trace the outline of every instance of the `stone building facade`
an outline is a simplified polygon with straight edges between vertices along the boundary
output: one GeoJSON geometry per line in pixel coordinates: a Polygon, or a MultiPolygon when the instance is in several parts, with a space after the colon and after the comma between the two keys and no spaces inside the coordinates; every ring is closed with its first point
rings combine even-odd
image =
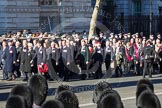
{"type": "Polygon", "coordinates": [[[60,31],[65,32],[70,31],[73,29],[75,29],[79,31],[83,30],[87,30],[89,28],[89,24],[91,16],[93,10],[91,7],[91,0],[41,0],[0,0],[0,33],[2,33],[8,31],[15,31],[25,29],[30,29],[33,31],[44,31],[53,32],[60,31]]]}
{"type": "Polygon", "coordinates": [[[60,10],[61,14],[61,26],[63,31],[72,31],[74,29],[77,31],[89,30],[89,26],[93,10],[92,6],[91,5],[91,0],[63,0],[62,5],[60,10]]]}
{"type": "Polygon", "coordinates": [[[30,29],[37,30],[35,29],[39,27],[39,20],[40,16],[39,12],[40,10],[39,6],[38,1],[34,0],[0,0],[0,30],[1,32],[5,31],[4,32],[12,30],[19,30],[24,28],[26,29],[30,29]]]}
{"type": "MultiPolygon", "coordinates": [[[[150,16],[150,0],[106,0],[109,1],[113,1],[114,7],[115,5],[115,9],[114,13],[119,19],[120,24],[117,25],[120,25],[122,29],[121,31],[126,32],[133,32],[131,33],[140,32],[144,32],[145,34],[149,34],[149,30],[150,16]]],[[[162,0],[151,0],[152,2],[152,33],[154,34],[158,33],[162,33],[162,0]]]]}
{"type": "MultiPolygon", "coordinates": [[[[96,0],[0,0],[0,34],[7,31],[15,31],[23,29],[30,29],[33,31],[43,31],[54,32],[58,31],[67,32],[74,30],[78,31],[89,30],[89,26],[94,4],[96,0]]],[[[117,33],[120,32],[139,32],[144,31],[142,32],[149,33],[149,24],[150,4],[149,0],[103,0],[98,19],[99,23],[100,22],[113,32],[117,33]]],[[[152,13],[153,17],[152,24],[152,32],[155,33],[160,32],[162,27],[162,0],[152,0],[152,13]]]]}

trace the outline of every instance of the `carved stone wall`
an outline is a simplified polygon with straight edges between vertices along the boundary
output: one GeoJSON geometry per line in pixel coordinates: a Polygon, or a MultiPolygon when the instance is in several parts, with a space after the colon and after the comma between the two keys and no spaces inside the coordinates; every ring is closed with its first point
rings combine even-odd
{"type": "Polygon", "coordinates": [[[40,9],[37,0],[0,0],[0,32],[6,31],[17,30],[26,29],[30,29],[35,30],[39,28],[39,21],[40,13],[39,15],[40,9]]]}
{"type": "Polygon", "coordinates": [[[33,31],[39,31],[37,30],[52,32],[59,31],[63,31],[65,32],[74,30],[74,29],[78,31],[88,30],[91,17],[91,16],[93,9],[91,6],[91,0],[62,0],[62,2],[60,6],[58,6],[58,0],[0,0],[0,33],[8,31],[15,31],[23,29],[30,29],[33,31]]]}
{"type": "Polygon", "coordinates": [[[92,6],[91,5],[91,0],[62,0],[62,5],[60,10],[61,14],[61,24],[62,30],[66,32],[69,31],[75,30],[78,31],[89,30],[89,26],[93,10],[92,6]]]}

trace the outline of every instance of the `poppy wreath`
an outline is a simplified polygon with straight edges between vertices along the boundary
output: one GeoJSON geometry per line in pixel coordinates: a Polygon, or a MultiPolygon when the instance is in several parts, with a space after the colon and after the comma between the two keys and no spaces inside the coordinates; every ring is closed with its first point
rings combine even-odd
{"type": "Polygon", "coordinates": [[[42,64],[44,65],[38,65],[38,71],[42,73],[46,73],[48,71],[48,67],[47,64],[42,64]]]}

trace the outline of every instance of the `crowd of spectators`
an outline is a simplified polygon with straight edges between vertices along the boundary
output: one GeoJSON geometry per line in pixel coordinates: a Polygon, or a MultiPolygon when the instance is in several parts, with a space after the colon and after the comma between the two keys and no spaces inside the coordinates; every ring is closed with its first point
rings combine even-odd
{"type": "MultiPolygon", "coordinates": [[[[79,108],[79,102],[78,98],[74,92],[72,91],[70,86],[66,85],[60,85],[57,89],[55,93],[55,96],[53,100],[48,100],[46,101],[48,90],[48,86],[47,82],[44,77],[44,76],[39,75],[35,75],[33,76],[32,76],[28,83],[28,85],[17,85],[11,90],[10,94],[6,103],[6,108],[79,108]]],[[[92,100],[97,106],[97,108],[124,108],[124,105],[118,92],[112,88],[111,84],[105,81],[100,81],[96,86],[95,90],[93,92],[92,100]]],[[[137,108],[161,108],[161,106],[160,101],[158,97],[154,92],[154,86],[152,82],[148,79],[142,79],[137,82],[136,96],[136,100],[135,98],[137,108]]]]}

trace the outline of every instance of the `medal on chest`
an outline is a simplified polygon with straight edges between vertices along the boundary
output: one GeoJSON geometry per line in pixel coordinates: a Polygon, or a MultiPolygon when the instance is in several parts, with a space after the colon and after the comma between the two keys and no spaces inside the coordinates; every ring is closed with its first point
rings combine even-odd
{"type": "Polygon", "coordinates": [[[13,53],[13,51],[11,50],[8,52],[13,53]]]}

